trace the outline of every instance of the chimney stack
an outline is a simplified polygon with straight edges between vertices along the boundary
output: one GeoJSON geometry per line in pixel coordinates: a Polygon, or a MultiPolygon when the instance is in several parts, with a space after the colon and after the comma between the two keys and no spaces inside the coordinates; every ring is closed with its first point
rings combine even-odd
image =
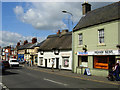
{"type": "Polygon", "coordinates": [[[61,33],[59,29],[57,33],[58,34],[60,34],[61,33]]]}
{"type": "Polygon", "coordinates": [[[36,43],[37,42],[37,38],[35,37],[33,38],[32,39],[32,44],[36,43]]]}
{"type": "Polygon", "coordinates": [[[61,34],[66,34],[68,31],[68,29],[64,30],[62,30],[61,34]]]}
{"type": "Polygon", "coordinates": [[[87,2],[86,2],[82,4],[82,10],[84,16],[87,12],[91,11],[91,4],[90,4],[87,2]]]}
{"type": "Polygon", "coordinates": [[[20,42],[19,43],[18,41],[17,46],[20,46],[20,42]]]}
{"type": "Polygon", "coordinates": [[[28,43],[28,41],[26,39],[24,42],[24,45],[28,43]]]}

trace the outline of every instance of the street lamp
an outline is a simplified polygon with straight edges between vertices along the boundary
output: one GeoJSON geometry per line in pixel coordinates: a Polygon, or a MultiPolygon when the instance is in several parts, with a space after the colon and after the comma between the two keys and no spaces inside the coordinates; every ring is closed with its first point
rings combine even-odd
{"type": "MultiPolygon", "coordinates": [[[[74,40],[73,37],[74,39],[73,34],[73,14],[65,10],[61,12],[66,13],[67,13],[71,15],[72,17],[72,58],[74,58],[74,54],[73,47],[74,43],[73,45],[74,40]]],[[[72,64],[73,66],[72,67],[74,68],[74,61],[72,60],[73,61],[72,64]]]]}
{"type": "Polygon", "coordinates": [[[38,49],[38,53],[39,51],[42,56],[44,53],[45,52],[41,49],[38,49]]]}
{"type": "Polygon", "coordinates": [[[66,13],[67,13],[71,15],[72,17],[72,30],[73,28],[73,14],[65,10],[61,12],[66,13]]]}
{"type": "Polygon", "coordinates": [[[59,49],[53,48],[53,51],[55,55],[59,55],[59,49]]]}
{"type": "Polygon", "coordinates": [[[44,51],[42,50],[40,50],[40,54],[43,55],[44,51]]]}

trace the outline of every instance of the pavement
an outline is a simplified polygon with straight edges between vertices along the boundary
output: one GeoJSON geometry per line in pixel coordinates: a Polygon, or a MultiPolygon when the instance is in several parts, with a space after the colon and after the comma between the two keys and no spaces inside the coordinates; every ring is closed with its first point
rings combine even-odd
{"type": "Polygon", "coordinates": [[[66,77],[75,78],[79,79],[92,81],[102,83],[111,84],[120,86],[120,81],[110,81],[106,78],[108,77],[99,76],[95,76],[91,75],[91,76],[84,75],[73,73],[71,72],[73,71],[66,70],[62,70],[54,69],[54,71],[53,73],[51,69],[43,68],[36,66],[28,67],[30,66],[22,65],[25,67],[29,69],[35,70],[38,71],[47,73],[52,74],[54,74],[66,77]]]}

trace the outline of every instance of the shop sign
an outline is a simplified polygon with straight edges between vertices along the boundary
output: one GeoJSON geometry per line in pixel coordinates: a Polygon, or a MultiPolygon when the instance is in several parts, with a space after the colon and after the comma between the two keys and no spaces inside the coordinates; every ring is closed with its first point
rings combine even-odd
{"type": "Polygon", "coordinates": [[[88,52],[77,52],[77,55],[88,55],[88,52]]]}
{"type": "Polygon", "coordinates": [[[119,55],[120,54],[120,50],[102,50],[100,51],[92,51],[88,52],[88,55],[119,55]]]}
{"type": "Polygon", "coordinates": [[[77,55],[120,55],[120,50],[100,50],[98,51],[94,51],[82,52],[77,52],[77,55]]]}
{"type": "Polygon", "coordinates": [[[70,53],[61,53],[61,56],[70,56],[70,53]]]}
{"type": "Polygon", "coordinates": [[[104,51],[94,51],[94,54],[100,54],[104,55],[113,54],[113,50],[106,50],[104,51]]]}

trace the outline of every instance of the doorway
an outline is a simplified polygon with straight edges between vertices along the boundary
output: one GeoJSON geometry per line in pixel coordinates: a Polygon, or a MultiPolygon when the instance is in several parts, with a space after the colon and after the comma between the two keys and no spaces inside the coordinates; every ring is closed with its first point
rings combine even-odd
{"type": "Polygon", "coordinates": [[[112,70],[112,67],[115,66],[115,56],[111,56],[113,55],[109,56],[109,70],[112,70]]]}
{"type": "Polygon", "coordinates": [[[59,67],[59,58],[56,58],[56,69],[60,68],[59,67]]]}
{"type": "Polygon", "coordinates": [[[47,59],[45,59],[45,68],[47,68],[47,59]]]}

